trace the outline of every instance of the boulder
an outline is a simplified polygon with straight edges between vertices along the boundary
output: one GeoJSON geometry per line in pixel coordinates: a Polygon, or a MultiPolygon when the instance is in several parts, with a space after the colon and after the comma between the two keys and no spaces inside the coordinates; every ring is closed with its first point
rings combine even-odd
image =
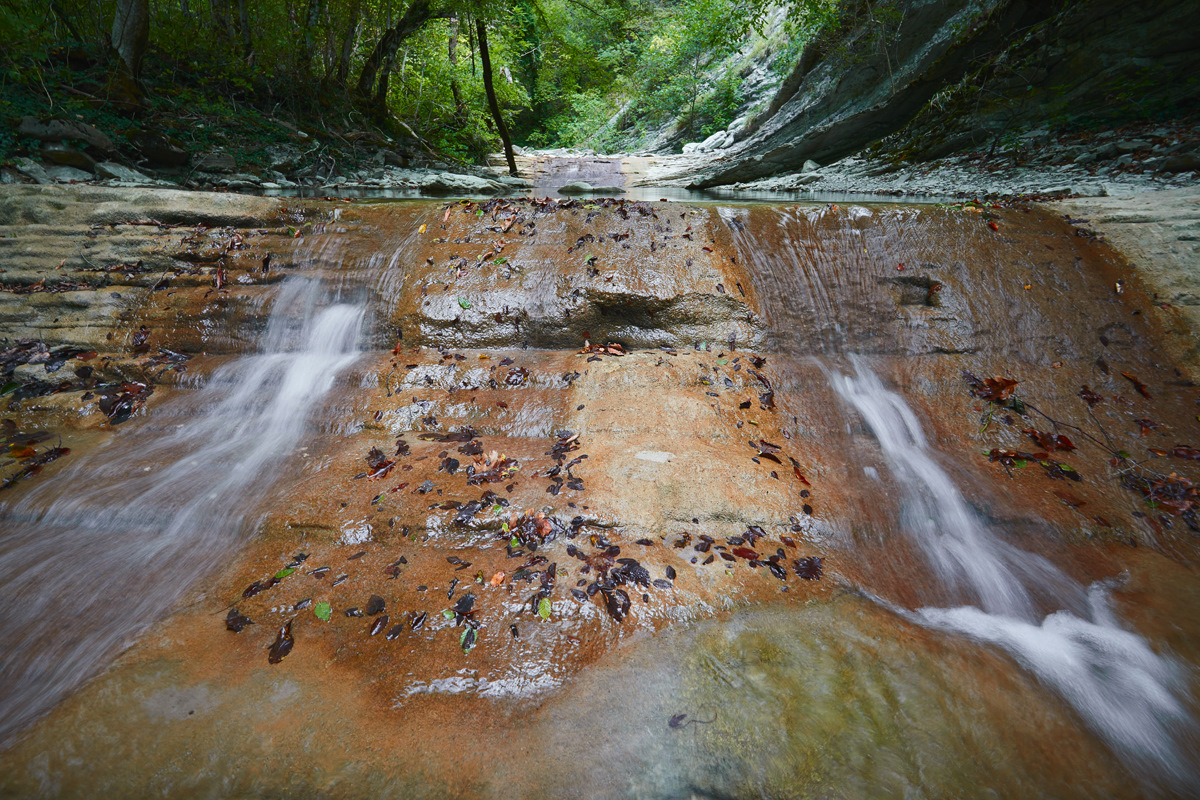
{"type": "Polygon", "coordinates": [[[265,148],[268,163],[271,169],[282,171],[294,170],[299,164],[302,154],[298,148],[285,145],[272,145],[265,148]]]}
{"type": "Polygon", "coordinates": [[[445,195],[456,194],[501,194],[509,189],[499,182],[468,175],[449,173],[435,173],[420,182],[420,189],[429,194],[445,195]]]}
{"type": "Polygon", "coordinates": [[[232,173],[236,171],[237,165],[232,156],[227,153],[220,151],[211,151],[196,158],[195,165],[198,170],[220,173],[232,173]]]}
{"type": "Polygon", "coordinates": [[[407,153],[388,149],[381,151],[384,165],[400,168],[404,168],[408,166],[409,160],[407,153]]]}
{"type": "Polygon", "coordinates": [[[561,194],[566,195],[578,195],[591,193],[594,189],[590,184],[584,181],[576,181],[563,186],[557,191],[561,194]]]}
{"type": "Polygon", "coordinates": [[[51,184],[53,181],[43,166],[27,158],[19,157],[14,160],[14,165],[18,171],[32,179],[39,184],[51,184]]]}
{"type": "Polygon", "coordinates": [[[496,178],[497,181],[508,187],[516,189],[524,189],[531,188],[532,184],[528,181],[520,177],[507,175],[501,175],[496,178]]]}
{"type": "Polygon", "coordinates": [[[606,195],[624,194],[626,191],[622,186],[596,186],[591,189],[591,194],[606,195]]]}
{"type": "Polygon", "coordinates": [[[95,172],[96,166],[96,161],[84,152],[58,142],[45,142],[40,149],[39,154],[43,161],[52,164],[74,167],[89,172],[95,172]]]}
{"type": "Polygon", "coordinates": [[[1200,170],[1200,154],[1192,153],[1184,153],[1165,157],[1156,168],[1161,172],[1173,173],[1200,170]]]}
{"type": "Polygon", "coordinates": [[[172,167],[186,166],[190,159],[190,155],[182,144],[171,138],[160,133],[149,131],[136,131],[128,137],[148,163],[155,166],[172,167]]]}
{"type": "Polygon", "coordinates": [[[52,166],[46,169],[46,174],[54,181],[60,183],[64,183],[87,182],[93,180],[94,176],[90,173],[74,167],[68,166],[52,166]]]}
{"type": "Polygon", "coordinates": [[[803,173],[811,173],[816,172],[821,169],[821,165],[810,159],[804,161],[801,171],[803,173]]]}
{"type": "Polygon", "coordinates": [[[25,117],[21,119],[18,131],[20,135],[35,138],[44,141],[62,141],[69,140],[80,141],[105,153],[115,152],[115,146],[109,137],[92,126],[77,120],[52,119],[43,121],[32,117],[25,117]]]}
{"type": "Polygon", "coordinates": [[[102,162],[95,165],[95,171],[98,176],[105,179],[116,180],[133,183],[152,185],[155,181],[142,173],[114,162],[102,162]]]}

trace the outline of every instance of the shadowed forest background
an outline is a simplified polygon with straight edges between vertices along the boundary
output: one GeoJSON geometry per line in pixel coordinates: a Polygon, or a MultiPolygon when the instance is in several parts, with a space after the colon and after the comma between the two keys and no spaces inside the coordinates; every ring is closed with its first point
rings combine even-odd
{"type": "MultiPolygon", "coordinates": [[[[0,3],[0,38],[10,43],[1,56],[0,114],[7,118],[73,115],[107,131],[125,131],[132,140],[148,131],[177,140],[188,151],[239,145],[253,151],[289,136],[288,125],[362,136],[370,129],[414,140],[449,157],[475,163],[501,148],[500,132],[486,96],[489,82],[514,144],[523,146],[637,147],[649,134],[670,123],[686,138],[697,139],[728,124],[741,103],[739,73],[714,70],[716,63],[742,45],[773,16],[781,52],[767,54],[780,81],[811,35],[839,23],[837,0],[810,0],[772,8],[763,0],[545,0],[510,3],[373,0],[53,0],[49,3],[6,0],[0,3]]],[[[11,124],[0,129],[0,157],[30,150],[11,124]]],[[[891,10],[885,1],[870,9],[884,23],[891,10]]]]}

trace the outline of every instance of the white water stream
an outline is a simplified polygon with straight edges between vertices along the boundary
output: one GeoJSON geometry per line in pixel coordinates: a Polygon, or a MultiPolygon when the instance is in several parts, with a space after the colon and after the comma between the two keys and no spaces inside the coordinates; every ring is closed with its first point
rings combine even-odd
{"type": "Polygon", "coordinates": [[[167,613],[197,576],[219,563],[244,534],[262,494],[294,458],[293,452],[339,373],[357,359],[364,307],[340,302],[336,290],[320,279],[291,277],[279,287],[258,353],[236,359],[216,370],[200,390],[157,407],[149,420],[126,422],[132,428],[66,472],[30,491],[18,504],[0,507],[4,533],[0,548],[0,745],[73,689],[153,621],[167,613]]]}
{"type": "Polygon", "coordinates": [[[854,375],[828,370],[829,381],[841,398],[855,409],[877,439],[890,470],[904,490],[903,531],[917,543],[943,586],[973,594],[977,605],[920,608],[904,614],[921,624],[965,635],[1003,648],[1057,694],[1138,773],[1160,776],[1176,786],[1195,785],[1196,770],[1181,741],[1193,724],[1183,701],[1186,692],[1181,668],[1168,658],[1155,653],[1143,638],[1121,627],[1109,604],[1109,587],[1100,582],[1084,588],[1039,557],[997,540],[977,519],[928,444],[916,416],[899,394],[888,389],[860,357],[851,356],[854,375]],[[1034,610],[1033,588],[1040,598],[1049,596],[1060,608],[1043,617],[1034,610]]]}

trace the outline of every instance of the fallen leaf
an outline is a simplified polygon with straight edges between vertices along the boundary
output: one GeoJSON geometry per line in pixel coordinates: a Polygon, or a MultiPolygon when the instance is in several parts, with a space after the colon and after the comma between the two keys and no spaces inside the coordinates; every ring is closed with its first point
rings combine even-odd
{"type": "Polygon", "coordinates": [[[1153,399],[1148,390],[1147,386],[1138,379],[1137,376],[1126,372],[1122,372],[1121,375],[1131,382],[1139,393],[1140,394],[1147,399],[1153,399]]]}
{"type": "Polygon", "coordinates": [[[294,640],[291,633],[291,620],[288,620],[279,631],[275,640],[269,650],[268,660],[270,664],[277,664],[292,651],[294,644],[294,640]]]}

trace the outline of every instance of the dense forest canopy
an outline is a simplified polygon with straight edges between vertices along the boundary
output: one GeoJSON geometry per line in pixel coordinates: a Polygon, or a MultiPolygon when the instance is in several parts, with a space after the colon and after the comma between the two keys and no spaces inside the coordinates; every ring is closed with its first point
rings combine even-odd
{"type": "Polygon", "coordinates": [[[669,123],[682,126],[693,140],[729,123],[740,99],[737,77],[712,68],[718,60],[743,45],[769,14],[786,14],[790,57],[797,55],[803,42],[837,17],[838,0],[794,0],[785,7],[763,0],[470,0],[55,0],[0,0],[0,39],[8,43],[0,57],[0,110],[7,124],[0,131],[0,157],[21,147],[13,122],[23,116],[75,116],[120,131],[157,116],[169,135],[186,139],[192,146],[221,145],[231,135],[270,137],[278,132],[278,120],[347,132],[374,128],[425,142],[430,149],[467,162],[499,150],[506,127],[514,144],[543,147],[589,145],[601,148],[635,141],[638,133],[669,123]]]}

